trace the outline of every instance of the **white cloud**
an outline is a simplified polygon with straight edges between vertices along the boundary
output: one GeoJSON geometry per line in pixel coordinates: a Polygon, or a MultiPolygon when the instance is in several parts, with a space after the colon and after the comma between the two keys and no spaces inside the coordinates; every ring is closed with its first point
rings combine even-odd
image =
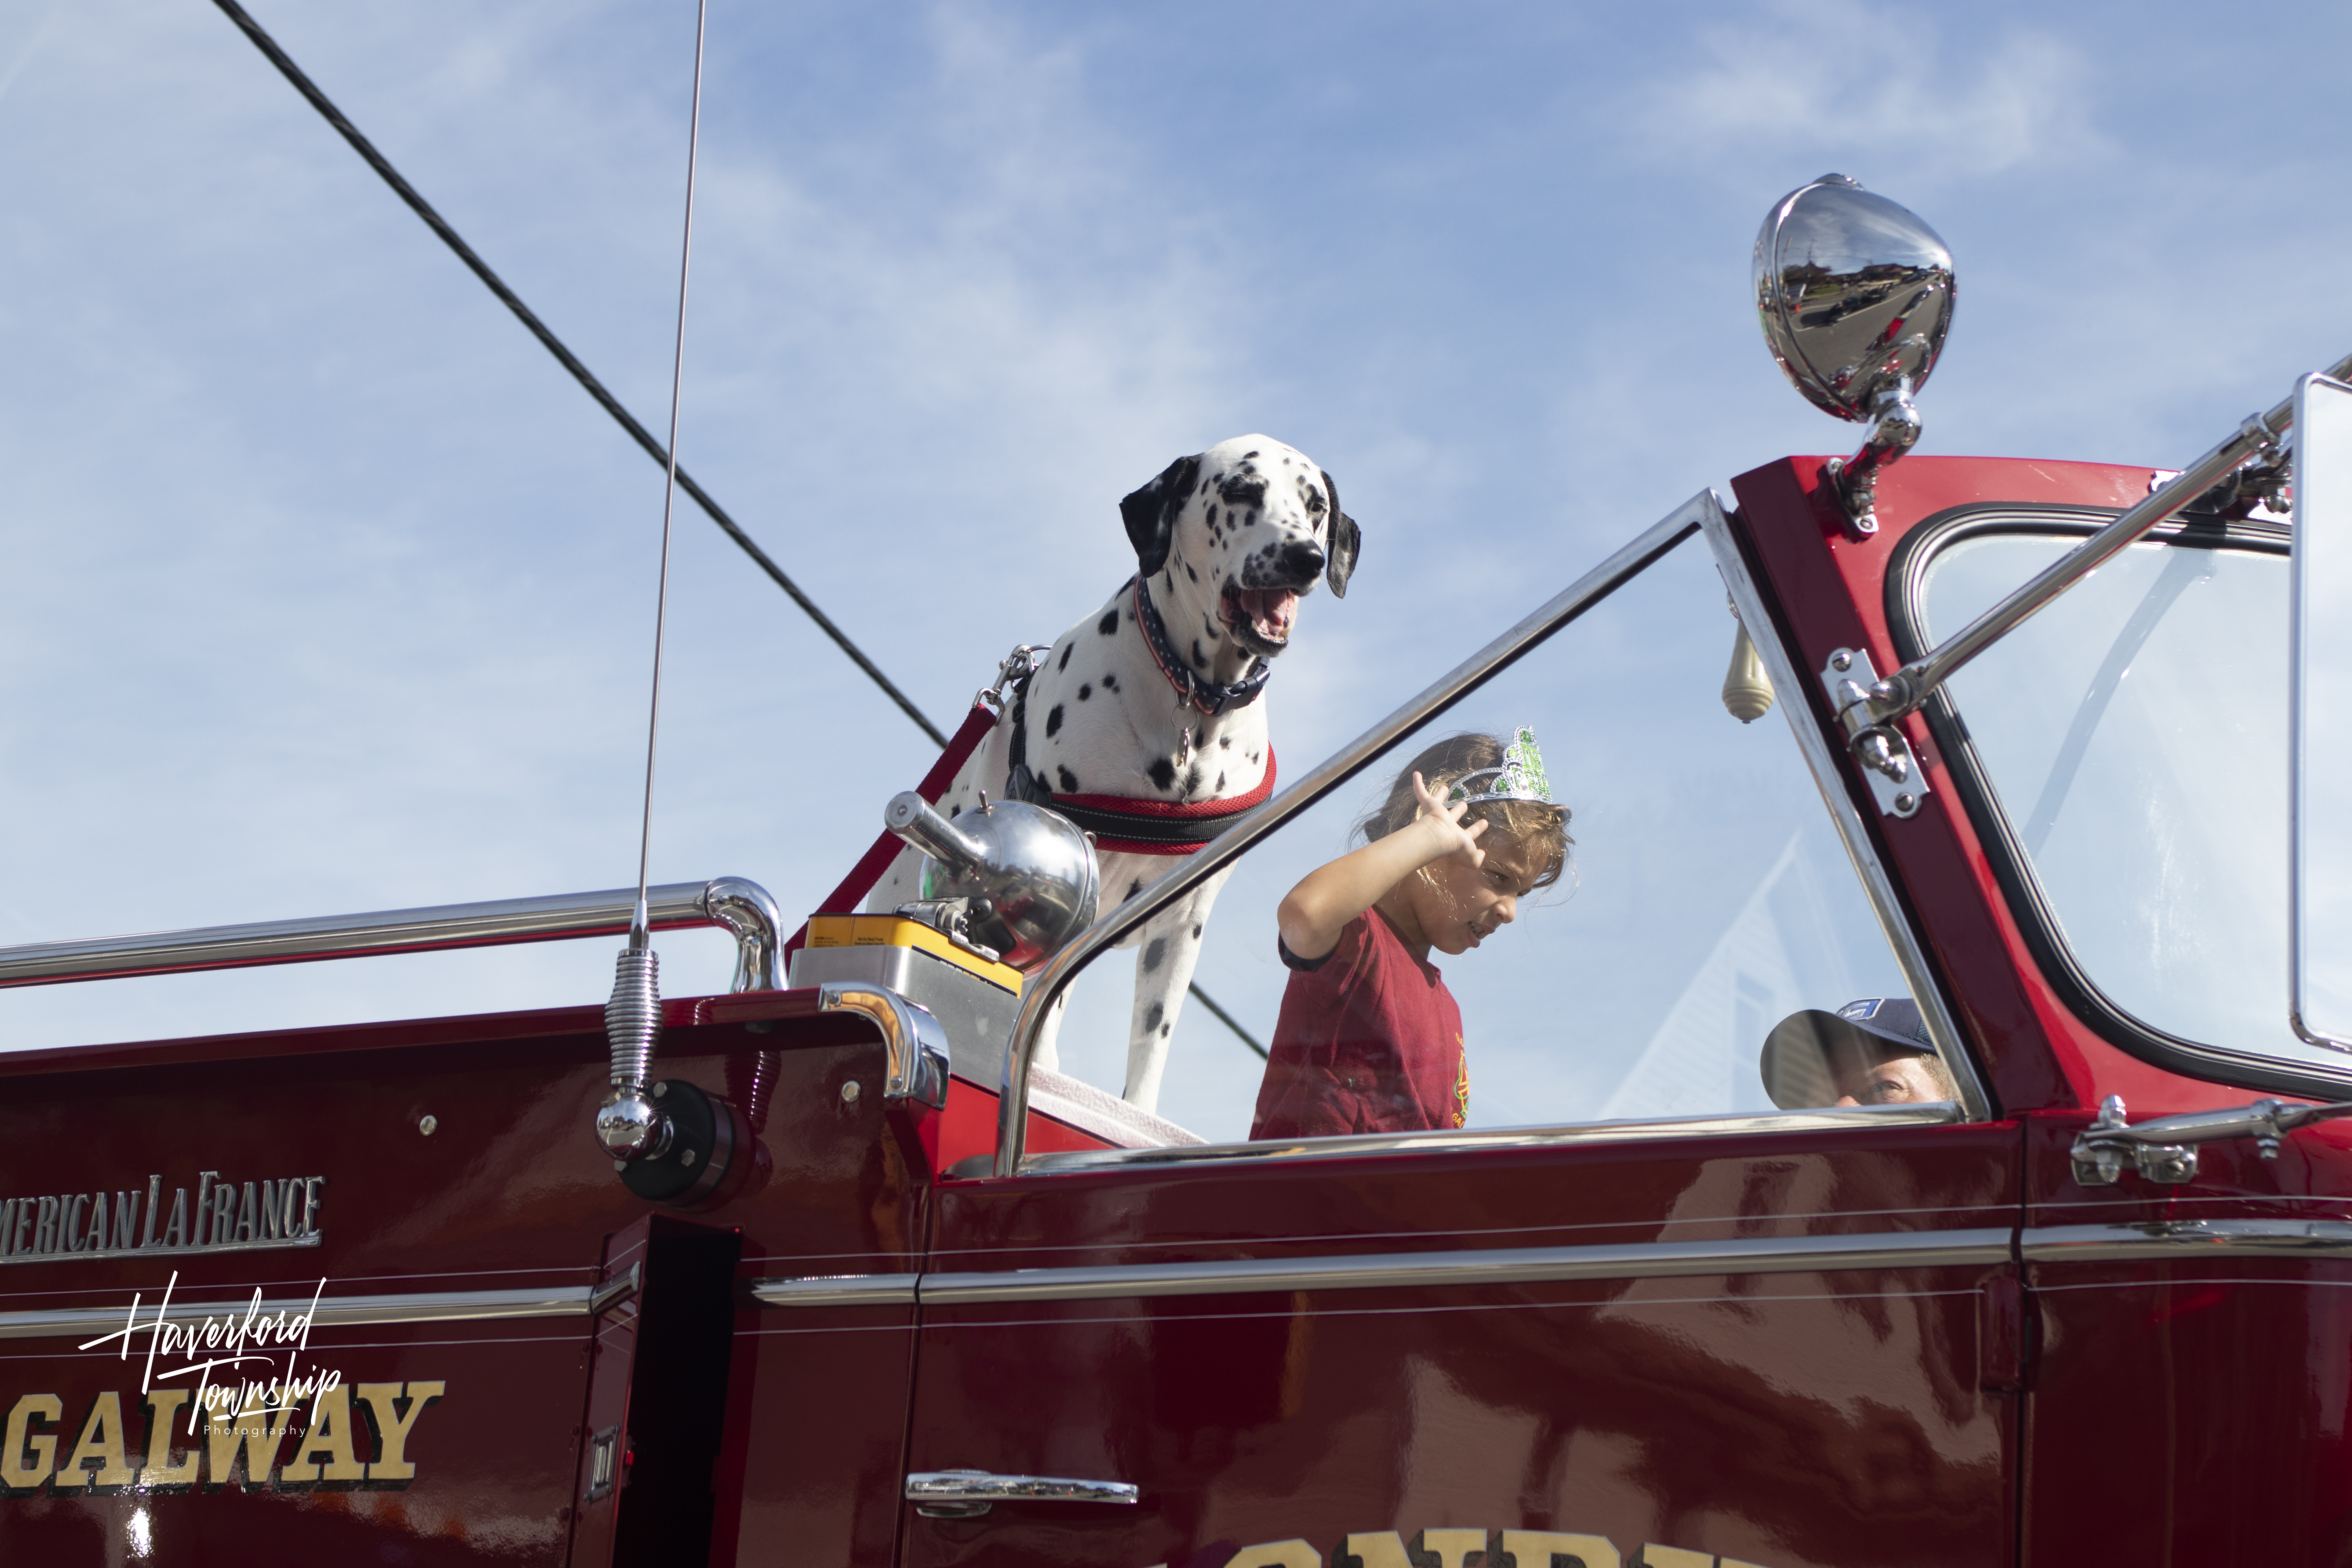
{"type": "Polygon", "coordinates": [[[2015,27],[1972,50],[1951,45],[1916,6],[1865,4],[1863,0],[1773,0],[1759,17],[1700,28],[1696,39],[1703,65],[1674,80],[1649,85],[1644,122],[1663,149],[1685,156],[1732,145],[1780,157],[1806,153],[1898,163],[1913,171],[1973,176],[2094,156],[2108,145],[2088,117],[2085,61],[2071,44],[2046,31],[2015,27]]]}

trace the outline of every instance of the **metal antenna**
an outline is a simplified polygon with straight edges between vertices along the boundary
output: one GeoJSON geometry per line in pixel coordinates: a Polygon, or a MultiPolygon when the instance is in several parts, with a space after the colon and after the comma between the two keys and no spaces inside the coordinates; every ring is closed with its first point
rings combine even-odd
{"type": "Polygon", "coordinates": [[[646,895],[651,821],[666,628],[667,594],[677,469],[677,457],[691,245],[707,0],[698,0],[689,128],[689,142],[671,395],[646,773],[637,889],[630,937],[631,946],[648,945],[646,895]]]}
{"type": "Polygon", "coordinates": [[[651,948],[647,900],[651,821],[656,756],[673,513],[677,478],[677,443],[708,0],[698,0],[689,141],[664,502],[638,874],[627,946],[618,956],[614,989],[605,1011],[611,1058],[611,1090],[595,1121],[599,1140],[619,1166],[639,1158],[659,1157],[670,1142],[670,1126],[645,1092],[653,1050],[661,1026],[656,958],[651,948]]]}

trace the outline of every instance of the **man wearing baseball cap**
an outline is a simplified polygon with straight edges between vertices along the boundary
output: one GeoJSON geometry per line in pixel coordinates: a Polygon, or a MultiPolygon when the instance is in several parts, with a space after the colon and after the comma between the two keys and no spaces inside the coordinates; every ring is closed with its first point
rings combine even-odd
{"type": "Polygon", "coordinates": [[[1832,1013],[1811,1008],[1792,1015],[1775,1026],[1763,1046],[1759,1067],[1768,1096],[1781,1109],[1957,1100],[1956,1084],[1930,1042],[1918,1006],[1908,997],[1855,999],[1832,1013]]]}

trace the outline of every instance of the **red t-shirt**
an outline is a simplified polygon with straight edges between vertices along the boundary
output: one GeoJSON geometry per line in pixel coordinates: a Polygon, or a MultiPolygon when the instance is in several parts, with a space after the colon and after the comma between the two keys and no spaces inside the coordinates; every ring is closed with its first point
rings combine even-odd
{"type": "Polygon", "coordinates": [[[1437,968],[1412,956],[1386,916],[1375,909],[1348,923],[1332,952],[1320,961],[1301,961],[1278,943],[1282,958],[1291,969],[1250,1134],[1253,1141],[1461,1127],[1466,1121],[1467,1078],[1460,1013],[1437,968]]]}

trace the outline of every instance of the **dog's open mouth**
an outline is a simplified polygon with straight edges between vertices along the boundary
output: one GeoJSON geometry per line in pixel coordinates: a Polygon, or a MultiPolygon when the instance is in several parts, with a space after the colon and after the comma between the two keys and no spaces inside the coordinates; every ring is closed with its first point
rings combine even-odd
{"type": "Polygon", "coordinates": [[[1229,582],[1222,592],[1223,619],[1246,642],[1261,652],[1277,651],[1286,645],[1300,598],[1296,591],[1281,588],[1243,589],[1229,582]]]}

